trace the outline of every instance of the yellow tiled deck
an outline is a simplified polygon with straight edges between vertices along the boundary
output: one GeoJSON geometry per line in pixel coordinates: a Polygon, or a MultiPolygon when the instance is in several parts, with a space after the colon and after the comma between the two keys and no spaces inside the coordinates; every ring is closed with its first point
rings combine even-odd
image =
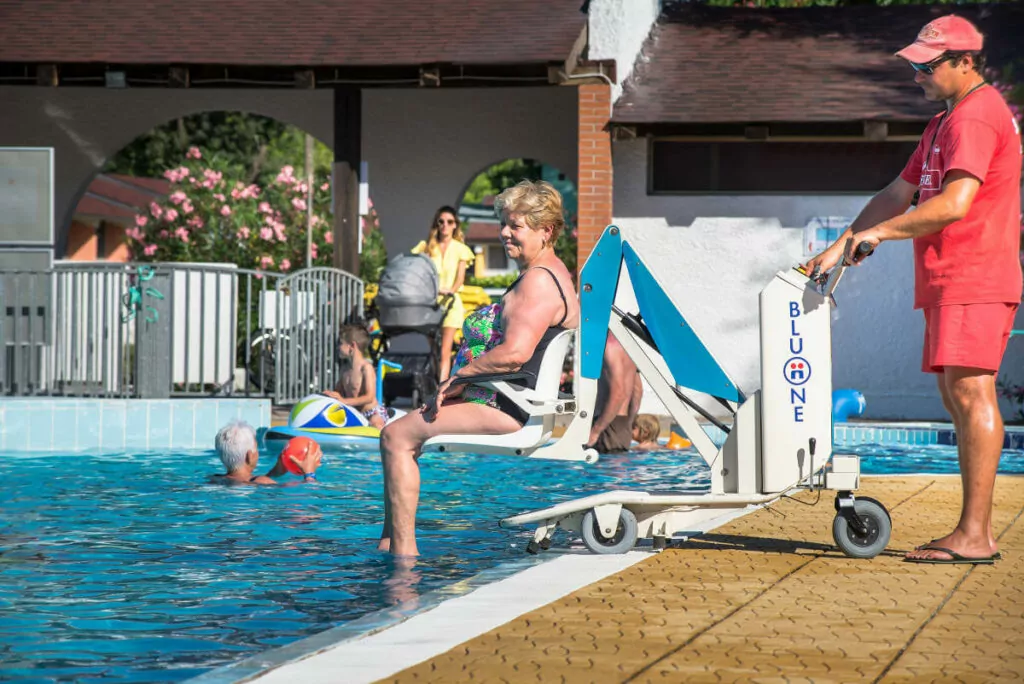
{"type": "MultiPolygon", "coordinates": [[[[1024,680],[1024,478],[1003,476],[997,481],[994,526],[1005,559],[992,566],[920,565],[901,562],[903,551],[942,534],[954,524],[960,507],[958,477],[913,476],[865,479],[860,494],[880,499],[892,513],[894,532],[887,553],[867,562],[845,558],[831,541],[832,497],[826,492],[814,507],[785,500],[662,553],[383,681],[598,682],[869,681],[873,682],[946,681],[980,682],[1024,680]]],[[[812,502],[815,496],[804,493],[798,498],[812,502]]]]}

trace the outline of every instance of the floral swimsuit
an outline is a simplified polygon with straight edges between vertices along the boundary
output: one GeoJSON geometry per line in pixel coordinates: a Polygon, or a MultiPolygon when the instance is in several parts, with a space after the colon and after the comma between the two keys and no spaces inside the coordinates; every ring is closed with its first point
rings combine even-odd
{"type": "MultiPolygon", "coordinates": [[[[466,317],[462,328],[463,340],[453,364],[452,374],[500,344],[503,340],[502,317],[502,301],[478,309],[466,317]]],[[[466,402],[489,405],[513,416],[521,423],[525,423],[528,417],[513,403],[492,390],[475,385],[468,385],[460,396],[466,402]]],[[[568,314],[568,309],[564,294],[558,280],[550,270],[544,267],[539,267],[548,272],[554,280],[564,305],[564,313],[558,325],[549,327],[539,342],[531,359],[523,366],[522,371],[534,376],[521,386],[536,387],[536,373],[539,369],[540,361],[550,341],[563,330],[561,326],[568,314]]],[[[508,294],[524,276],[524,271],[503,294],[508,294]]],[[[521,384],[516,381],[509,384],[521,384]]]]}

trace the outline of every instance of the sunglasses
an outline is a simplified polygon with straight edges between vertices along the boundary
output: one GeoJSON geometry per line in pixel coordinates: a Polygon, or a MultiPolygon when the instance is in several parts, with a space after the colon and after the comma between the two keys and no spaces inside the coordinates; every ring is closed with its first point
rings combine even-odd
{"type": "Polygon", "coordinates": [[[932,75],[935,69],[944,62],[954,59],[956,57],[949,55],[945,55],[927,63],[920,63],[910,62],[910,66],[917,72],[923,73],[926,75],[932,75]]]}
{"type": "Polygon", "coordinates": [[[457,221],[450,219],[438,219],[436,225],[440,226],[443,225],[456,225],[457,221]]]}

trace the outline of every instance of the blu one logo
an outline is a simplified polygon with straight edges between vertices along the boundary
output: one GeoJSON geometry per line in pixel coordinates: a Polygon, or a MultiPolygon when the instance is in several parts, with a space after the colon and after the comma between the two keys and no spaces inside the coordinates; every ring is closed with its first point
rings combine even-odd
{"type": "Polygon", "coordinates": [[[784,375],[787,381],[793,385],[802,385],[810,379],[811,373],[811,367],[808,361],[801,357],[792,357],[785,363],[784,370],[784,375]]]}

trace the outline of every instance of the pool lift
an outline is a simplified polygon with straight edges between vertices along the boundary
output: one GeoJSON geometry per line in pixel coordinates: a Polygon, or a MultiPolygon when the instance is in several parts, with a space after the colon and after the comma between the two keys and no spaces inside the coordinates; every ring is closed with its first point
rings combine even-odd
{"type": "MultiPolygon", "coordinates": [[[[581,322],[575,337],[574,396],[532,397],[495,377],[487,385],[505,393],[532,414],[525,430],[535,427],[527,444],[519,440],[509,453],[556,460],[597,462],[597,452],[587,448],[607,332],[615,335],[650,386],[710,469],[710,492],[703,494],[656,494],[634,491],[609,491],[506,518],[502,526],[538,525],[528,551],[547,549],[558,526],[581,535],[587,548],[601,555],[629,551],[640,538],[652,538],[655,548],[664,548],[667,539],[680,532],[701,529],[701,523],[757,505],[765,505],[795,490],[836,490],[833,536],[840,549],[850,557],[871,558],[885,549],[891,534],[891,518],[883,505],[871,497],[853,497],[861,476],[858,455],[833,453],[831,398],[831,310],[836,304],[832,295],[846,268],[845,261],[825,276],[810,278],[799,269],[778,272],[759,296],[761,373],[761,389],[746,397],[718,364],[658,280],[615,225],[607,227],[581,272],[581,322]],[[614,305],[624,261],[640,312],[626,313],[614,305]],[[688,389],[712,396],[733,415],[731,425],[721,421],[685,394],[688,389]],[[573,413],[565,432],[552,442],[550,429],[555,413],[573,413]],[[698,420],[698,415],[726,435],[722,447],[716,445],[698,420]]],[[[465,448],[485,439],[462,435],[432,438],[426,450],[445,450],[438,443],[456,441],[465,448]]],[[[540,375],[558,371],[545,359],[540,375]]],[[[489,437],[485,445],[500,446],[501,438],[489,437]]]]}

